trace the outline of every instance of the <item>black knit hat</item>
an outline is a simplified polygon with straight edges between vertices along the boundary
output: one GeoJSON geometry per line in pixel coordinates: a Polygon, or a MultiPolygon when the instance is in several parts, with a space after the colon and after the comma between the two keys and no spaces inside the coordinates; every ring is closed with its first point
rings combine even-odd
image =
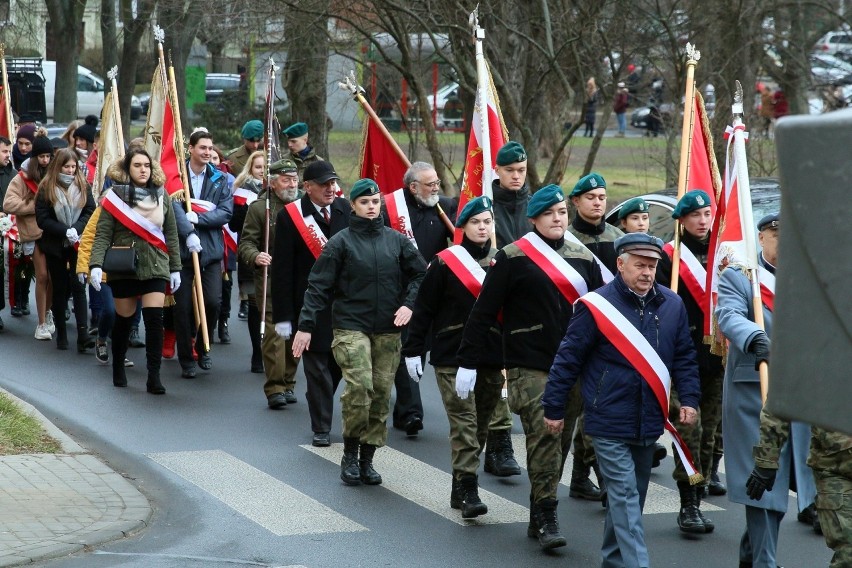
{"type": "Polygon", "coordinates": [[[94,143],[97,132],[98,118],[94,115],[88,115],[85,119],[85,123],[74,131],[73,137],[83,139],[90,143],[94,143]]]}
{"type": "Polygon", "coordinates": [[[45,136],[36,136],[33,141],[32,146],[31,156],[36,157],[43,154],[49,154],[53,155],[54,151],[53,145],[52,145],[50,140],[45,136]]]}

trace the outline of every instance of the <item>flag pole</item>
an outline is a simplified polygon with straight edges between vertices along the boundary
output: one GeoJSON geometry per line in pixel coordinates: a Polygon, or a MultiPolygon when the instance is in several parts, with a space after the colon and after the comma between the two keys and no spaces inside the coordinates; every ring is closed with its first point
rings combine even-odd
{"type": "MultiPolygon", "coordinates": [[[[265,206],[264,243],[263,252],[268,253],[269,249],[270,225],[270,203],[269,172],[271,155],[270,140],[270,130],[273,124],[274,108],[274,91],[276,66],[272,57],[270,55],[269,62],[266,108],[266,122],[264,136],[264,148],[266,156],[264,163],[263,189],[266,191],[265,206]]],[[[267,289],[268,265],[263,265],[262,270],[262,287],[261,304],[260,335],[261,341],[264,337],[267,305],[267,289]]]]}
{"type": "MultiPolygon", "coordinates": [[[[761,293],[758,271],[758,259],[757,246],[755,238],[755,225],[752,206],[745,142],[743,91],[740,81],[736,81],[732,110],[733,118],[733,151],[737,161],[737,185],[739,198],[738,203],[746,254],[746,268],[752,288],[754,319],[759,328],[765,331],[765,326],[761,293]]],[[[759,372],[761,395],[764,405],[767,399],[769,384],[769,371],[767,361],[762,361],[759,367],[759,372]]]]}
{"type": "MultiPolygon", "coordinates": [[[[694,76],[695,68],[700,57],[700,53],[691,43],[687,43],[686,48],[687,59],[686,64],[686,78],[684,112],[682,128],[681,147],[677,195],[678,201],[685,194],[688,186],[690,154],[692,146],[692,140],[694,133],[695,111],[695,87],[694,76]]],[[[679,282],[681,231],[680,219],[675,219],[675,226],[670,289],[677,294],[679,282]]]]}
{"type": "MultiPolygon", "coordinates": [[[[388,130],[364,96],[364,89],[356,82],[354,71],[351,71],[349,76],[345,77],[344,81],[338,83],[339,87],[350,92],[355,100],[367,114],[369,120],[372,120],[388,143],[390,144],[394,151],[407,167],[411,167],[411,162],[388,130]]],[[[455,227],[441,207],[440,204],[436,204],[439,216],[451,233],[455,231],[455,227]]]]}
{"type": "Polygon", "coordinates": [[[469,21],[473,30],[475,45],[475,54],[477,77],[477,103],[480,107],[480,127],[481,135],[478,140],[482,151],[483,164],[482,179],[482,194],[493,199],[493,193],[491,185],[493,169],[492,167],[489,126],[489,115],[486,103],[488,90],[490,86],[487,65],[485,60],[483,45],[486,31],[478,25],[478,5],[470,15],[469,21]]]}
{"type": "MultiPolygon", "coordinates": [[[[181,180],[185,195],[185,205],[187,212],[192,212],[191,203],[192,193],[188,178],[184,157],[183,138],[179,105],[173,66],[171,60],[168,68],[169,88],[169,93],[172,105],[172,113],[174,118],[175,136],[173,141],[176,145],[175,149],[181,180]]],[[[210,343],[207,325],[206,312],[204,306],[200,264],[198,253],[191,253],[194,274],[193,287],[195,292],[198,318],[196,322],[200,325],[205,352],[210,352],[210,343]]]]}
{"type": "Polygon", "coordinates": [[[5,59],[5,44],[0,43],[0,65],[2,65],[2,77],[3,99],[3,103],[7,120],[8,133],[5,133],[9,140],[14,144],[15,142],[15,137],[14,118],[12,114],[11,107],[10,94],[8,80],[8,74],[5,59]]]}

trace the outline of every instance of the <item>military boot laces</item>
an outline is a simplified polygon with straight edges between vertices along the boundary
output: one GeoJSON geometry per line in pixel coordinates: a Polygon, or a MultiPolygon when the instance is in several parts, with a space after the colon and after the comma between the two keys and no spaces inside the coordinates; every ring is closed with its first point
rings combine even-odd
{"type": "Polygon", "coordinates": [[[480,499],[478,493],[478,478],[474,475],[465,475],[459,480],[460,488],[459,492],[462,498],[461,505],[462,517],[466,519],[475,517],[488,513],[488,508],[480,499]]]}
{"type": "Polygon", "coordinates": [[[677,523],[681,531],[692,534],[703,534],[707,531],[704,523],[699,513],[698,502],[696,488],[687,482],[678,482],[681,504],[680,511],[677,518],[677,523]]]}
{"type": "Polygon", "coordinates": [[[359,485],[361,481],[358,459],[359,442],[357,438],[344,438],[344,451],[341,463],[341,472],[340,476],[342,481],[348,485],[359,485]]]}
{"type": "Polygon", "coordinates": [[[373,467],[372,461],[377,446],[367,444],[360,444],[359,473],[361,482],[367,485],[378,485],[382,483],[382,477],[373,467]]]}
{"type": "Polygon", "coordinates": [[[557,507],[558,501],[553,499],[545,499],[536,504],[536,513],[537,535],[541,548],[546,550],[561,547],[567,544],[565,537],[560,534],[557,515],[557,507]]]}

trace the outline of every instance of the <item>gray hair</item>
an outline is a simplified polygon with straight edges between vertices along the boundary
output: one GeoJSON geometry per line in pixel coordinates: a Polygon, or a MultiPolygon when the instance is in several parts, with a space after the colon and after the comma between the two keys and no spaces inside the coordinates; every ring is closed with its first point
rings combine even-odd
{"type": "Polygon", "coordinates": [[[270,183],[275,181],[279,176],[280,178],[280,174],[274,174],[270,173],[269,175],[268,173],[268,180],[270,183]]]}
{"type": "Polygon", "coordinates": [[[420,161],[411,164],[411,165],[403,176],[403,184],[405,188],[409,188],[412,183],[419,180],[417,180],[417,174],[423,171],[434,170],[434,167],[428,163],[420,161]]]}

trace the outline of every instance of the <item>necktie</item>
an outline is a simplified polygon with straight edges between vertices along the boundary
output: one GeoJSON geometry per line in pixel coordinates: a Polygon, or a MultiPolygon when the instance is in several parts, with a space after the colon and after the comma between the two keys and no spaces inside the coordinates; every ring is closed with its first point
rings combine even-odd
{"type": "Polygon", "coordinates": [[[324,207],[320,210],[322,210],[322,214],[325,222],[328,224],[330,221],[329,213],[328,212],[327,208],[324,207]]]}

